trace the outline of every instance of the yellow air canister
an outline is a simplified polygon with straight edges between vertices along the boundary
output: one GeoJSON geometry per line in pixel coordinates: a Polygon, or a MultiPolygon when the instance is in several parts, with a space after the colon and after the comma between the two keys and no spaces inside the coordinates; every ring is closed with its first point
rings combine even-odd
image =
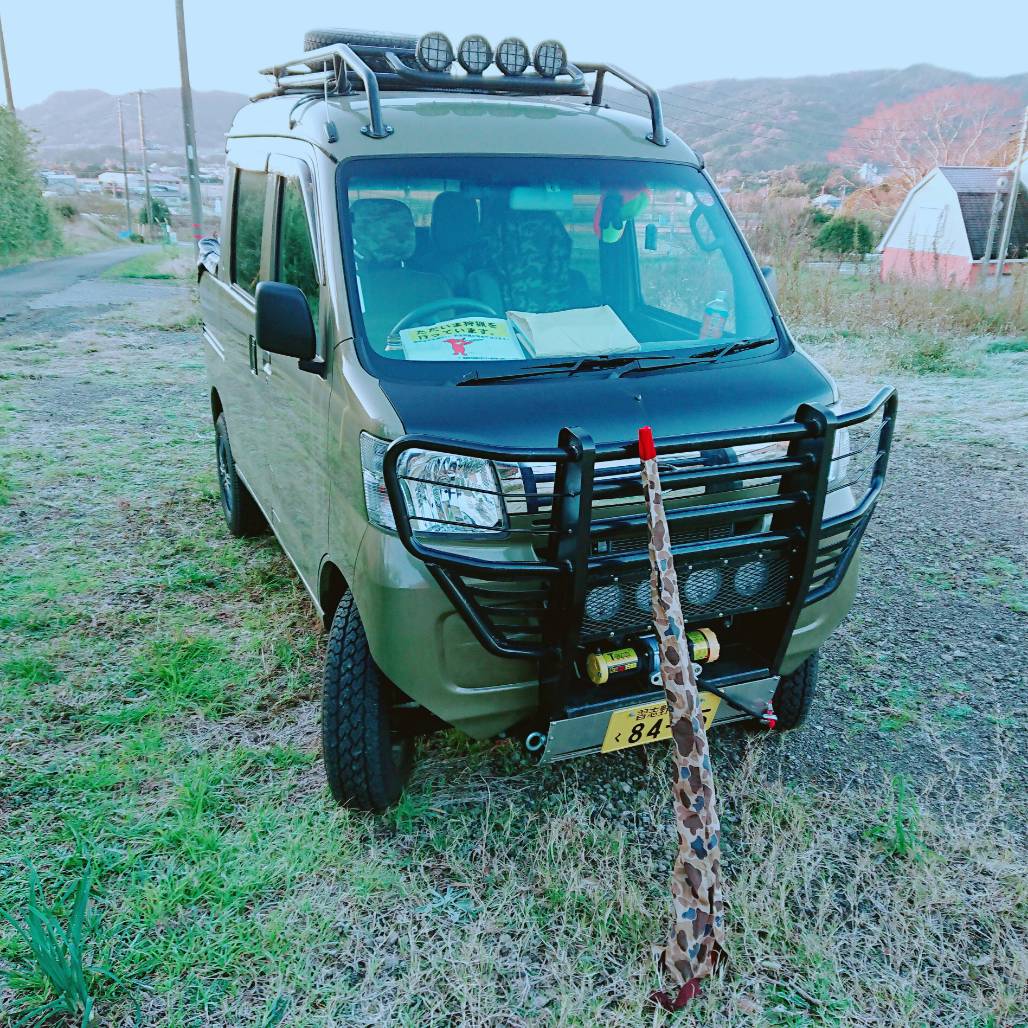
{"type": "Polygon", "coordinates": [[[586,669],[589,680],[596,685],[603,685],[613,676],[637,671],[641,659],[633,648],[623,648],[612,651],[588,654],[586,661],[586,669]]]}

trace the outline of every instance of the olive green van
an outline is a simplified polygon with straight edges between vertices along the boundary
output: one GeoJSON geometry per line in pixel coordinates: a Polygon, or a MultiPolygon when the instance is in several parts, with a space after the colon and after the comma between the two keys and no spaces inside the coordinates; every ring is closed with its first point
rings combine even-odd
{"type": "Polygon", "coordinates": [[[697,153],[664,127],[658,93],[614,66],[570,62],[560,44],[466,37],[456,48],[438,32],[417,38],[342,31],[310,32],[303,57],[266,69],[275,85],[239,112],[228,135],[226,202],[221,239],[202,241],[198,274],[221,500],[234,535],[273,530],[328,626],[323,713],[323,761],[337,800],[378,811],[396,800],[409,773],[415,738],[450,725],[477,739],[514,735],[544,762],[651,742],[669,735],[650,612],[647,536],[636,441],[642,425],[654,429],[684,613],[710,725],[750,719],[788,729],[805,719],[816,687],[819,648],[852,605],[861,540],[882,488],[896,413],[895,391],[884,389],[863,407],[844,408],[832,379],[791,340],[768,285],[697,153]],[[611,81],[638,98],[645,116],[618,113],[603,102],[611,81]]]}

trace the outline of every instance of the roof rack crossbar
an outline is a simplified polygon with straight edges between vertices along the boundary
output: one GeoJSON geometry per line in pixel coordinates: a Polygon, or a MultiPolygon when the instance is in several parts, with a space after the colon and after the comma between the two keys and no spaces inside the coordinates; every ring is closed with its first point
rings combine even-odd
{"type": "Polygon", "coordinates": [[[337,93],[346,83],[347,70],[352,71],[362,82],[369,106],[369,123],[360,130],[371,138],[380,139],[389,136],[394,130],[383,121],[378,81],[374,72],[350,46],[339,43],[306,52],[302,57],[268,67],[259,73],[275,77],[276,89],[253,99],[284,94],[293,90],[320,87],[337,93]],[[310,65],[326,64],[330,61],[333,65],[332,70],[311,71],[310,65]]]}
{"type": "Polygon", "coordinates": [[[592,63],[583,63],[578,66],[584,73],[595,75],[591,106],[602,106],[605,77],[609,74],[644,95],[649,101],[652,131],[646,137],[658,146],[668,146],[669,139],[664,127],[661,99],[657,90],[617,66],[592,63]]]}
{"type": "Polygon", "coordinates": [[[434,72],[415,67],[401,59],[399,53],[410,59],[414,52],[398,46],[359,45],[354,48],[341,42],[305,52],[301,57],[262,69],[260,73],[275,78],[275,89],[253,96],[253,100],[315,90],[340,94],[351,92],[350,74],[360,81],[368,101],[369,121],[360,131],[374,139],[386,138],[394,131],[383,120],[379,87],[392,88],[405,85],[440,90],[469,90],[509,94],[548,95],[589,95],[584,76],[595,75],[590,103],[601,107],[606,76],[612,76],[646,97],[650,109],[651,131],[645,138],[659,146],[668,146],[669,138],[664,125],[661,100],[658,91],[618,66],[598,63],[567,64],[565,72],[553,80],[531,72],[520,76],[452,75],[447,72],[434,72]],[[364,56],[384,61],[389,71],[376,71],[364,60],[364,56]]]}

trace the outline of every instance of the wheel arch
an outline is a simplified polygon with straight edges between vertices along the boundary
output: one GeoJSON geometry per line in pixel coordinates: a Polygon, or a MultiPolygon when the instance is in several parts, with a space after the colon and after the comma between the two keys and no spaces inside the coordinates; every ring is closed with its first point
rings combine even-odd
{"type": "Polygon", "coordinates": [[[216,422],[218,418],[224,411],[224,407],[219,393],[216,387],[211,388],[210,398],[212,421],[216,422]]]}
{"type": "Polygon", "coordinates": [[[340,602],[349,590],[349,586],[339,567],[330,559],[326,559],[322,565],[319,577],[318,596],[325,627],[330,627],[337,608],[340,602]]]}

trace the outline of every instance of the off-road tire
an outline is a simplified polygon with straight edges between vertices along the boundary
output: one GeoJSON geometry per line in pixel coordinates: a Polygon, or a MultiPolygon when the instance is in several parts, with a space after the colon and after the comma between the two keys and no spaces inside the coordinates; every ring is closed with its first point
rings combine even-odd
{"type": "Polygon", "coordinates": [[[258,535],[266,530],[266,522],[255,500],[238,474],[233,457],[224,413],[220,413],[215,422],[216,464],[222,509],[229,531],[233,536],[242,537],[258,535]]]}
{"type": "MultiPolygon", "coordinates": [[[[403,50],[410,50],[416,47],[418,37],[402,34],[344,29],[317,29],[306,32],[304,39],[304,52],[340,43],[352,46],[394,47],[403,50]]],[[[382,55],[369,54],[364,59],[372,70],[378,72],[386,72],[391,70],[382,55]]],[[[417,67],[416,62],[403,54],[399,54],[401,60],[412,67],[417,67]]]]}
{"type": "Polygon", "coordinates": [[[819,674],[819,654],[817,650],[790,674],[781,678],[772,701],[777,718],[777,729],[788,730],[796,728],[803,724],[807,718],[815,695],[819,674]]]}
{"type": "Polygon", "coordinates": [[[351,594],[347,592],[339,603],[329,633],[324,676],[322,712],[322,740],[325,771],[333,797],[341,804],[374,812],[384,811],[399,798],[409,775],[413,756],[413,739],[398,740],[390,730],[390,704],[394,690],[373,662],[364,629],[351,594]]]}

